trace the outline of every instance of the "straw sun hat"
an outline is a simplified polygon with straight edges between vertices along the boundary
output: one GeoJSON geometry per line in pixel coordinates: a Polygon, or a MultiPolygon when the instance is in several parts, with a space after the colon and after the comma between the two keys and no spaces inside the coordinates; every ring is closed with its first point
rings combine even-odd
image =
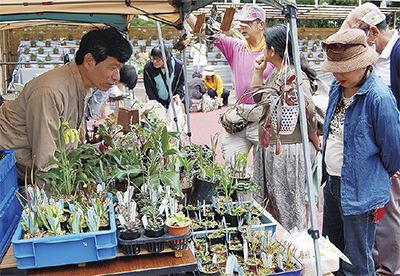
{"type": "Polygon", "coordinates": [[[372,65],[377,60],[378,56],[375,50],[368,46],[365,33],[364,31],[357,29],[346,29],[338,32],[329,37],[324,44],[323,47],[327,55],[327,59],[322,64],[320,70],[326,72],[341,73],[349,72],[372,65]]]}
{"type": "Polygon", "coordinates": [[[202,73],[203,76],[211,76],[215,75],[214,67],[212,66],[206,66],[204,71],[202,73]]]}

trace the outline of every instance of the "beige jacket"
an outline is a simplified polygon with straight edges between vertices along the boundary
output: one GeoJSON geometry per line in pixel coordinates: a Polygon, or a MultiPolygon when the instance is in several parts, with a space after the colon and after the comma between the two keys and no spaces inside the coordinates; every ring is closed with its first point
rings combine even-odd
{"type": "MultiPolygon", "coordinates": [[[[306,107],[308,111],[309,115],[307,121],[308,130],[308,134],[311,134],[315,132],[317,128],[316,114],[315,105],[312,99],[310,82],[303,73],[303,89],[306,103],[306,107]]],[[[276,88],[285,83],[285,72],[283,71],[278,74],[275,67],[266,80],[264,84],[269,87],[274,87],[276,88]]],[[[287,144],[302,143],[302,140],[300,126],[300,120],[299,118],[296,127],[294,131],[291,135],[280,135],[280,137],[282,144],[287,144]]],[[[276,145],[276,133],[274,128],[272,128],[270,140],[269,140],[271,145],[276,145]]],[[[266,95],[256,95],[254,98],[255,102],[259,102],[265,100],[266,95]]],[[[294,67],[292,67],[287,69],[287,78],[294,74],[294,67]]],[[[269,108],[269,104],[265,104],[263,107],[263,114],[267,113],[269,108]]],[[[261,137],[263,133],[263,128],[261,124],[259,124],[259,137],[261,137]]],[[[297,88],[293,83],[292,85],[297,91],[297,88]]]]}
{"type": "MultiPolygon", "coordinates": [[[[20,95],[13,101],[8,101],[0,107],[0,148],[7,149],[15,149],[17,160],[17,167],[18,177],[24,179],[26,166],[28,166],[28,176],[30,176],[33,156],[36,155],[34,166],[36,176],[54,166],[48,161],[56,159],[55,151],[59,149],[58,135],[59,127],[59,119],[62,115],[69,123],[70,127],[78,129],[82,121],[86,102],[85,98],[90,91],[85,90],[83,82],[76,63],[73,62],[47,72],[39,76],[27,83],[20,95]]],[[[77,147],[77,140],[71,148],[77,147]]]]}

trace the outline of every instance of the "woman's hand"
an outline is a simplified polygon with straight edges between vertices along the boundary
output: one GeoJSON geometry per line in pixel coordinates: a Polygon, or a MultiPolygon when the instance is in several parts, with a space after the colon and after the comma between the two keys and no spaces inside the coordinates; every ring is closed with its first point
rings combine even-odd
{"type": "Polygon", "coordinates": [[[173,98],[174,98],[174,102],[177,104],[179,104],[180,98],[180,96],[178,95],[174,95],[173,98]]]}
{"type": "Polygon", "coordinates": [[[315,133],[309,134],[309,138],[313,143],[313,144],[317,151],[321,151],[322,149],[322,136],[318,136],[317,133],[317,131],[313,132],[315,133]]]}
{"type": "Polygon", "coordinates": [[[265,71],[267,64],[267,60],[266,62],[264,54],[259,55],[256,59],[255,58],[254,65],[255,71],[259,71],[264,72],[264,69],[265,71]]]}

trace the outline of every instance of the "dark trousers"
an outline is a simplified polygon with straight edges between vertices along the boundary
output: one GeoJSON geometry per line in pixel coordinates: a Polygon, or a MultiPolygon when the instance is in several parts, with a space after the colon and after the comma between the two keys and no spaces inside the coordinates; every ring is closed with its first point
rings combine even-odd
{"type": "Polygon", "coordinates": [[[375,239],[376,223],[373,222],[374,217],[371,211],[357,215],[344,215],[341,200],[341,178],[336,176],[329,175],[324,190],[324,202],[323,225],[322,236],[328,236],[330,241],[349,258],[353,265],[351,265],[344,261],[340,260],[341,266],[339,270],[335,275],[358,276],[366,276],[375,275],[375,271],[374,262],[372,256],[372,250],[375,239]]]}
{"type": "MultiPolygon", "coordinates": [[[[230,93],[230,91],[224,88],[223,91],[223,92],[221,96],[223,100],[223,105],[226,106],[228,105],[228,100],[230,93]]],[[[214,98],[218,96],[217,95],[216,91],[212,89],[209,89],[207,92],[210,97],[214,99],[214,98]]]]}

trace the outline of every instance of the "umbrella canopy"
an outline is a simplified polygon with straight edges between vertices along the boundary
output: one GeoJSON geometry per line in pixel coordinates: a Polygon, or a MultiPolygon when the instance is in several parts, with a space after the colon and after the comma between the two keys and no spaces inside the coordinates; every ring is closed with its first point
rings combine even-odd
{"type": "Polygon", "coordinates": [[[2,0],[0,3],[0,30],[15,28],[15,26],[21,27],[44,24],[49,24],[47,20],[54,21],[68,22],[89,23],[99,23],[113,26],[122,30],[129,26],[130,22],[135,15],[145,15],[156,20],[176,26],[180,18],[179,8],[181,7],[183,13],[202,7],[212,2],[212,0],[201,0],[185,2],[181,0],[172,1],[162,0],[152,0],[148,1],[140,0],[54,0],[50,1],[40,0],[2,0]],[[22,24],[24,20],[27,25],[22,24]]]}

